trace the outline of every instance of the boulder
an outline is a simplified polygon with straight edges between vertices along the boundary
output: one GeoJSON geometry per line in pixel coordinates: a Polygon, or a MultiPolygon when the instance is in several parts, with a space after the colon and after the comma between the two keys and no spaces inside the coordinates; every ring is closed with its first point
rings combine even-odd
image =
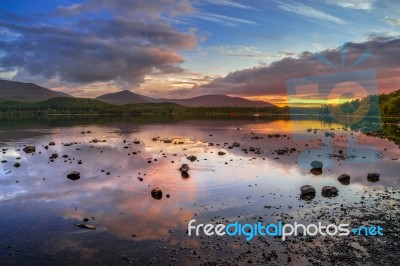
{"type": "Polygon", "coordinates": [[[338,177],[338,181],[343,185],[349,185],[350,183],[350,176],[347,174],[343,174],[338,177]]]}
{"type": "Polygon", "coordinates": [[[240,143],[236,142],[235,142],[231,145],[234,147],[240,147],[240,143]]]}
{"type": "Polygon", "coordinates": [[[342,182],[345,181],[350,181],[350,176],[347,174],[343,174],[339,176],[338,179],[338,180],[342,182]]]}
{"type": "Polygon", "coordinates": [[[301,187],[300,186],[301,196],[304,197],[311,196],[315,196],[316,191],[314,187],[310,185],[305,185],[301,187]]]}
{"type": "Polygon", "coordinates": [[[188,172],[186,171],[181,171],[181,177],[187,179],[185,178],[189,178],[190,177],[188,172]]]}
{"type": "Polygon", "coordinates": [[[68,179],[75,181],[79,179],[80,179],[80,173],[75,171],[74,171],[69,174],[67,176],[68,179]]]}
{"type": "Polygon", "coordinates": [[[158,187],[157,187],[153,189],[152,188],[151,195],[154,199],[159,200],[162,198],[162,190],[158,187]]]}
{"type": "Polygon", "coordinates": [[[186,157],[189,161],[193,162],[197,160],[197,157],[193,155],[186,157]]]}
{"type": "Polygon", "coordinates": [[[26,153],[32,153],[36,151],[36,150],[35,146],[27,146],[23,148],[23,151],[26,153]]]}
{"type": "Polygon", "coordinates": [[[367,178],[368,181],[371,182],[378,182],[380,177],[380,174],[378,173],[368,173],[367,178]]]}
{"type": "Polygon", "coordinates": [[[338,192],[338,189],[334,186],[324,186],[322,189],[322,195],[326,197],[333,197],[337,196],[338,192]]]}

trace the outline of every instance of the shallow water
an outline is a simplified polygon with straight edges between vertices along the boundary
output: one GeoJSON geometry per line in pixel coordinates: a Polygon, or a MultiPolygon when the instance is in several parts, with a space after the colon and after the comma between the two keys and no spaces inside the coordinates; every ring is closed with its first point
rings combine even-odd
{"type": "MultiPolygon", "coordinates": [[[[308,203],[300,200],[300,186],[308,184],[314,186],[318,192],[313,202],[324,204],[346,204],[359,201],[362,192],[384,187],[400,187],[398,177],[400,150],[392,141],[367,136],[351,130],[340,124],[314,120],[277,121],[190,121],[168,124],[139,124],[122,122],[103,124],[30,128],[0,126],[0,148],[5,149],[0,158],[7,161],[0,166],[0,236],[3,245],[0,260],[8,263],[53,264],[84,262],[90,264],[170,262],[184,264],[196,257],[186,247],[196,248],[204,244],[202,238],[190,237],[186,234],[188,220],[195,219],[202,222],[216,221],[255,220],[276,221],[287,215],[303,220],[297,213],[308,203]],[[319,192],[324,185],[338,186],[340,196],[333,198],[323,198],[319,192]],[[315,159],[323,161],[325,166],[321,175],[311,174],[309,163],[315,159]],[[336,179],[343,172],[351,175],[351,184],[342,186],[336,179]],[[182,163],[190,164],[189,178],[182,178],[178,169],[182,163]],[[375,183],[368,182],[367,175],[370,171],[381,173],[380,181],[375,183]],[[90,219],[87,223],[96,226],[96,230],[85,230],[74,225],[83,223],[84,218],[90,219]],[[155,200],[149,192],[158,186],[163,192],[162,200],[155,200]],[[67,175],[73,171],[80,171],[80,180],[68,180],[67,175]],[[36,152],[27,154],[23,151],[24,145],[36,145],[36,152]],[[278,156],[276,149],[295,148],[291,151],[278,156]],[[186,156],[195,155],[198,159],[191,163],[186,156]],[[230,147],[234,141],[240,143],[240,147],[230,147]],[[325,132],[334,133],[333,137],[326,137],[325,132]],[[58,159],[48,159],[56,152],[58,159]],[[22,165],[17,168],[13,166],[17,161],[22,165]],[[248,151],[253,146],[257,152],[248,151]],[[54,142],[55,146],[48,146],[49,142],[54,142]],[[167,138],[173,143],[164,143],[167,138]],[[217,155],[222,150],[226,155],[217,155]]],[[[216,247],[215,252],[205,256],[210,260],[246,251],[246,241],[231,242],[224,240],[222,251],[218,251],[218,238],[211,238],[208,244],[216,247]]]]}

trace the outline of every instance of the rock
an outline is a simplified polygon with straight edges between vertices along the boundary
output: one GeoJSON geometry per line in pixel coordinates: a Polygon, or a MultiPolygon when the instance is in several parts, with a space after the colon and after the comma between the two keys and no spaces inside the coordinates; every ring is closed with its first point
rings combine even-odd
{"type": "Polygon", "coordinates": [[[76,226],[80,227],[80,228],[92,230],[96,230],[96,227],[92,225],[86,224],[76,224],[76,226]]]}
{"type": "Polygon", "coordinates": [[[55,144],[55,142],[49,142],[48,146],[49,145],[50,146],[54,146],[55,144]]]}
{"type": "Polygon", "coordinates": [[[158,187],[153,189],[152,188],[151,195],[154,199],[159,200],[162,198],[162,190],[158,187]]]}
{"type": "Polygon", "coordinates": [[[235,142],[231,145],[234,147],[240,147],[240,143],[236,142],[235,142]]]}
{"type": "Polygon", "coordinates": [[[17,163],[14,164],[14,167],[18,168],[19,166],[20,168],[21,164],[17,162],[17,163]]]}
{"type": "Polygon", "coordinates": [[[217,153],[219,154],[217,155],[222,156],[226,154],[226,153],[221,151],[217,153]]]}
{"type": "Polygon", "coordinates": [[[80,179],[80,173],[75,171],[73,172],[72,172],[69,174],[67,176],[68,179],[75,181],[79,179],[80,179]]]}
{"type": "Polygon", "coordinates": [[[162,142],[167,143],[172,143],[172,140],[168,139],[164,139],[164,141],[162,142]]]}
{"type": "Polygon", "coordinates": [[[314,187],[310,185],[305,185],[301,187],[300,186],[301,196],[303,198],[311,198],[315,197],[316,191],[314,187]]]}
{"type": "Polygon", "coordinates": [[[311,195],[316,193],[316,191],[314,187],[310,185],[305,185],[300,188],[301,192],[301,195],[304,196],[311,195]]]}
{"type": "Polygon", "coordinates": [[[189,161],[193,162],[197,160],[197,157],[192,155],[187,157],[186,157],[189,161]]]}
{"type": "Polygon", "coordinates": [[[322,195],[326,197],[333,197],[337,196],[338,192],[338,189],[334,186],[324,186],[322,189],[322,195]]]}
{"type": "Polygon", "coordinates": [[[26,153],[32,153],[36,151],[36,150],[35,146],[28,146],[24,147],[23,151],[26,153]]]}
{"type": "Polygon", "coordinates": [[[320,161],[312,161],[310,164],[312,168],[317,169],[322,169],[323,167],[323,163],[320,161]]]}
{"type": "Polygon", "coordinates": [[[7,163],[7,160],[2,160],[1,163],[7,163]]]}
{"type": "Polygon", "coordinates": [[[338,179],[338,180],[341,184],[346,185],[350,184],[350,176],[347,174],[343,174],[339,176],[338,179]]]}
{"type": "Polygon", "coordinates": [[[323,172],[321,168],[312,168],[310,171],[310,173],[317,176],[322,174],[323,172]]]}
{"type": "Polygon", "coordinates": [[[188,172],[186,171],[181,171],[181,177],[184,178],[189,178],[190,177],[188,172]]]}
{"type": "Polygon", "coordinates": [[[189,166],[186,164],[182,164],[180,168],[178,169],[182,172],[186,172],[189,171],[189,166]]]}
{"type": "Polygon", "coordinates": [[[367,178],[368,181],[371,182],[378,182],[380,177],[380,174],[378,173],[368,173],[367,178]]]}

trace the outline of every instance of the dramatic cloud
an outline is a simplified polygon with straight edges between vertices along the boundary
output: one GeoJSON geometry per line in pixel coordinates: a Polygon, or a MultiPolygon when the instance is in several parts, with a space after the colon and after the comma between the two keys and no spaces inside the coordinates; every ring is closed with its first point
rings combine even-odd
{"type": "Polygon", "coordinates": [[[208,84],[191,88],[192,93],[201,94],[225,94],[245,96],[286,95],[286,83],[288,79],[336,73],[366,69],[374,69],[377,74],[378,89],[382,92],[387,92],[396,89],[400,89],[400,63],[398,59],[400,56],[400,39],[395,39],[381,38],[376,40],[370,40],[363,43],[347,43],[347,51],[344,68],[342,67],[341,54],[339,49],[329,50],[323,51],[321,54],[331,61],[335,68],[327,65],[318,60],[316,54],[308,52],[304,52],[296,58],[287,58],[277,61],[266,67],[257,67],[233,72],[224,77],[218,78],[208,84]],[[372,53],[371,56],[357,66],[351,67],[369,48],[372,53]]]}
{"type": "Polygon", "coordinates": [[[39,76],[45,79],[56,79],[69,83],[83,83],[117,81],[126,82],[134,86],[143,82],[145,75],[159,73],[179,73],[184,70],[178,65],[184,61],[177,51],[193,48],[196,44],[196,38],[192,29],[179,30],[172,25],[172,21],[178,13],[191,12],[191,5],[186,0],[132,1],[90,0],[83,3],[60,8],[37,23],[0,19],[0,27],[6,31],[15,35],[13,38],[0,39],[0,72],[17,71],[16,78],[27,76],[39,76]],[[51,23],[55,18],[66,20],[62,27],[59,23],[51,23]]]}

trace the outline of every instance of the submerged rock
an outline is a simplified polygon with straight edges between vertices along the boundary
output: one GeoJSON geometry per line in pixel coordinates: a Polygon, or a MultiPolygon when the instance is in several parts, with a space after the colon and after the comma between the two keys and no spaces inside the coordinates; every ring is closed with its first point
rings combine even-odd
{"type": "Polygon", "coordinates": [[[80,228],[92,230],[96,230],[96,227],[92,225],[86,224],[76,224],[76,226],[80,227],[80,228]]]}
{"type": "Polygon", "coordinates": [[[32,153],[36,151],[36,150],[35,146],[28,146],[24,147],[23,151],[26,153],[32,153]]]}
{"type": "Polygon", "coordinates": [[[157,187],[153,189],[152,188],[151,195],[154,199],[159,200],[162,198],[162,190],[158,187],[157,187]]]}
{"type": "Polygon", "coordinates": [[[317,161],[312,161],[310,164],[312,168],[317,169],[322,169],[323,167],[323,163],[320,161],[319,161],[315,160],[317,161]]]}
{"type": "Polygon", "coordinates": [[[193,155],[186,157],[189,161],[193,162],[197,160],[197,157],[193,155]]]}
{"type": "Polygon", "coordinates": [[[189,171],[189,167],[188,164],[182,164],[180,168],[178,169],[182,172],[185,172],[189,171]]]}
{"type": "Polygon", "coordinates": [[[367,178],[368,181],[371,182],[378,182],[380,177],[380,174],[378,173],[368,173],[367,178]]]}
{"type": "Polygon", "coordinates": [[[338,189],[334,186],[324,186],[322,189],[322,195],[326,197],[333,197],[337,196],[338,192],[338,189]]]}
{"type": "Polygon", "coordinates": [[[80,179],[80,173],[75,171],[67,175],[67,178],[74,181],[80,179]]]}
{"type": "Polygon", "coordinates": [[[299,188],[301,193],[300,197],[304,199],[313,199],[315,196],[315,188],[313,186],[309,185],[305,185],[299,188]]]}

